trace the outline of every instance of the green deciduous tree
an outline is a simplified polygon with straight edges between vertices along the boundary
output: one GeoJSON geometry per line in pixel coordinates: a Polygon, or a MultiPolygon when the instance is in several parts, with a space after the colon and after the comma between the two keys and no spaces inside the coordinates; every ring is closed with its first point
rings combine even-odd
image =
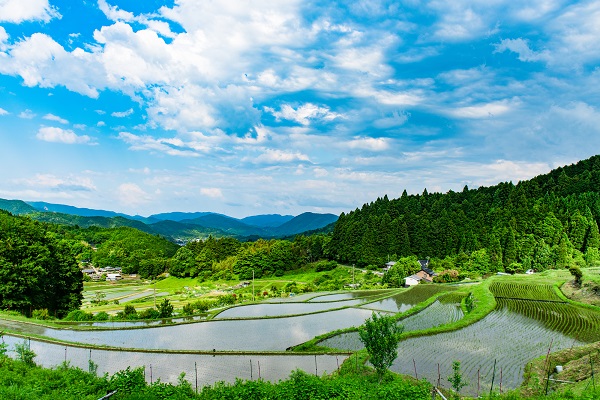
{"type": "Polygon", "coordinates": [[[366,320],[364,324],[359,327],[359,335],[361,340],[370,356],[369,360],[374,367],[378,375],[380,382],[388,368],[392,365],[393,361],[397,358],[397,352],[399,337],[403,330],[402,326],[398,325],[394,317],[379,314],[374,312],[370,318],[366,320]]]}

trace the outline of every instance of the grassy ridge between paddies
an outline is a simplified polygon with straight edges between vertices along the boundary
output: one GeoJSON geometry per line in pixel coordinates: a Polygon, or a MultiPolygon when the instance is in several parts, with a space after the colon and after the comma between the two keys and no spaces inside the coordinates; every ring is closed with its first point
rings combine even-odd
{"type": "MultiPolygon", "coordinates": [[[[469,291],[473,292],[477,303],[479,298],[479,294],[476,295],[471,289],[475,289],[481,285],[471,285],[467,288],[456,289],[454,286],[443,286],[449,290],[438,292],[405,312],[396,314],[395,317],[399,321],[420,312],[431,305],[440,297],[452,291],[457,290],[457,294],[462,293],[465,297],[469,291]]],[[[308,341],[291,348],[292,351],[303,352],[307,351],[311,352],[318,351],[330,352],[336,350],[321,346],[318,344],[334,336],[357,331],[359,327],[350,327],[350,328],[333,331],[316,337],[308,341]]],[[[434,328],[425,330],[402,333],[401,339],[419,335],[413,335],[416,333],[426,334],[434,328]]],[[[489,313],[495,306],[495,300],[489,291],[486,285],[486,289],[481,292],[484,293],[487,291],[493,303],[489,310],[471,323],[475,322],[489,313]]],[[[436,328],[452,326],[458,322],[441,326],[436,328]]],[[[482,293],[481,298],[489,303],[489,298],[483,297],[482,293]]],[[[432,333],[444,332],[446,330],[440,330],[432,333]]],[[[457,329],[465,325],[460,325],[457,329]]],[[[474,309],[470,314],[475,311],[474,309]]]]}

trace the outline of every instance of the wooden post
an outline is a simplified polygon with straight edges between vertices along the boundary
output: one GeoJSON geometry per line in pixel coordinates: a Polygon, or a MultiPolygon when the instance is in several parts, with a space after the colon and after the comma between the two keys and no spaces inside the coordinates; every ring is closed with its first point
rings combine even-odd
{"type": "Polygon", "coordinates": [[[150,364],[150,376],[151,386],[153,382],[153,377],[152,364],[150,364]]]}
{"type": "Polygon", "coordinates": [[[66,366],[67,360],[67,346],[65,346],[65,359],[64,361],[66,366]]]}
{"type": "Polygon", "coordinates": [[[253,375],[252,366],[252,362],[250,358],[250,368],[251,376],[251,380],[253,380],[253,375]]]}
{"type": "Polygon", "coordinates": [[[490,389],[490,393],[489,394],[491,398],[492,394],[494,382],[495,375],[496,365],[497,360],[495,358],[494,362],[493,373],[491,385],[490,389]]]}
{"type": "Polygon", "coordinates": [[[549,355],[551,351],[551,348],[553,343],[553,339],[552,339],[549,347],[545,361],[544,368],[544,370],[545,372],[548,367],[549,359],[549,355]]]}
{"type": "Polygon", "coordinates": [[[502,383],[503,371],[501,366],[500,373],[500,392],[502,395],[502,383]]]}
{"type": "Polygon", "coordinates": [[[260,366],[260,362],[259,360],[257,361],[258,365],[258,371],[259,381],[261,378],[261,371],[260,366]]]}
{"type": "Polygon", "coordinates": [[[592,359],[591,353],[590,351],[589,358],[589,359],[591,367],[591,375],[593,388],[595,391],[595,380],[594,371],[594,367],[592,359]]]}
{"type": "Polygon", "coordinates": [[[339,364],[339,360],[337,355],[336,354],[336,359],[338,374],[340,370],[339,364]]]}
{"type": "Polygon", "coordinates": [[[315,362],[315,376],[318,376],[317,363],[317,357],[316,355],[314,356],[315,362]]]}
{"type": "Polygon", "coordinates": [[[440,385],[441,378],[440,369],[440,365],[438,362],[437,366],[438,374],[437,386],[439,389],[440,385]]]}
{"type": "Polygon", "coordinates": [[[479,398],[480,388],[480,368],[479,366],[477,373],[477,378],[478,380],[477,385],[477,398],[479,398]]]}
{"type": "Polygon", "coordinates": [[[197,366],[197,362],[194,363],[195,369],[195,390],[197,394],[198,392],[198,377],[197,366]]]}
{"type": "Polygon", "coordinates": [[[415,379],[419,380],[418,379],[418,378],[416,366],[415,360],[413,357],[413,363],[415,375],[415,379]]]}

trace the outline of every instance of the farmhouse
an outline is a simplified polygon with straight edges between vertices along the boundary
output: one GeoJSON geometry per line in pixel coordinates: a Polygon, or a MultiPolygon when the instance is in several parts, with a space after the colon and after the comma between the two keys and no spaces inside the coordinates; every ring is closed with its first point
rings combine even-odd
{"type": "Polygon", "coordinates": [[[418,285],[422,280],[429,283],[433,282],[433,277],[437,275],[435,272],[428,267],[429,260],[418,260],[421,266],[421,270],[415,274],[405,278],[405,286],[411,286],[418,285]]]}
{"type": "Polygon", "coordinates": [[[106,280],[109,281],[116,281],[122,279],[122,277],[120,273],[110,273],[106,275],[106,280]]]}

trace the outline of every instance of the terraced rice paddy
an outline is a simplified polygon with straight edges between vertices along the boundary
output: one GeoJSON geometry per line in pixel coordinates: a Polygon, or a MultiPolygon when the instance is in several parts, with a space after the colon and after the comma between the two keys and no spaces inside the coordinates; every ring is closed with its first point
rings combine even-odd
{"type": "Polygon", "coordinates": [[[480,321],[461,330],[425,337],[408,339],[400,343],[398,358],[391,369],[397,372],[414,375],[416,366],[418,377],[425,377],[432,382],[437,383],[439,366],[442,386],[450,387],[445,377],[451,375],[451,363],[456,360],[461,361],[461,368],[465,377],[469,382],[468,393],[472,395],[489,391],[492,380],[494,360],[497,361],[495,384],[498,391],[502,373],[502,384],[505,389],[517,387],[522,381],[524,366],[530,359],[544,355],[551,344],[554,351],[600,340],[600,313],[583,307],[578,307],[559,301],[551,285],[493,283],[490,289],[499,296],[496,309],[480,321]]]}
{"type": "Polygon", "coordinates": [[[456,290],[457,287],[436,285],[418,285],[395,295],[384,299],[368,303],[361,307],[366,309],[391,312],[396,313],[406,311],[416,305],[439,293],[446,291],[451,291],[456,290]]]}
{"type": "MultiPolygon", "coordinates": [[[[444,300],[437,300],[428,307],[418,313],[399,321],[399,324],[404,325],[404,332],[426,329],[457,321],[463,317],[463,313],[460,307],[460,297],[455,297],[444,300]]],[[[350,332],[337,335],[322,341],[318,345],[336,349],[356,351],[365,348],[359,338],[358,332],[350,332]]]]}
{"type": "Polygon", "coordinates": [[[589,309],[572,305],[567,303],[549,302],[535,302],[524,300],[515,300],[497,299],[497,307],[504,308],[537,321],[549,330],[561,333],[577,339],[583,342],[591,342],[600,341],[600,313],[589,309]]]}
{"type": "MultiPolygon", "coordinates": [[[[233,383],[237,378],[251,380],[261,379],[273,382],[288,378],[293,370],[301,369],[309,373],[330,374],[345,360],[346,356],[292,354],[288,355],[220,355],[172,354],[94,350],[46,343],[30,340],[31,349],[37,354],[35,361],[38,365],[50,368],[58,366],[66,360],[72,366],[88,371],[88,359],[98,365],[98,375],[106,373],[113,374],[128,367],[144,367],[147,382],[159,380],[176,384],[181,373],[185,372],[185,377],[195,388],[197,371],[199,388],[221,381],[233,383]]],[[[12,351],[15,344],[23,343],[23,339],[5,336],[5,340],[12,351]]],[[[14,358],[14,353],[10,350],[9,355],[14,358]]]]}
{"type": "Polygon", "coordinates": [[[214,319],[237,318],[256,318],[272,316],[295,315],[311,313],[352,306],[360,304],[365,301],[360,299],[351,300],[317,303],[306,302],[296,303],[265,303],[241,306],[233,307],[223,311],[214,317],[214,319]]]}
{"type": "Polygon", "coordinates": [[[519,282],[493,282],[489,288],[496,298],[518,299],[531,300],[564,302],[556,293],[553,286],[548,284],[525,283],[519,282]]]}

